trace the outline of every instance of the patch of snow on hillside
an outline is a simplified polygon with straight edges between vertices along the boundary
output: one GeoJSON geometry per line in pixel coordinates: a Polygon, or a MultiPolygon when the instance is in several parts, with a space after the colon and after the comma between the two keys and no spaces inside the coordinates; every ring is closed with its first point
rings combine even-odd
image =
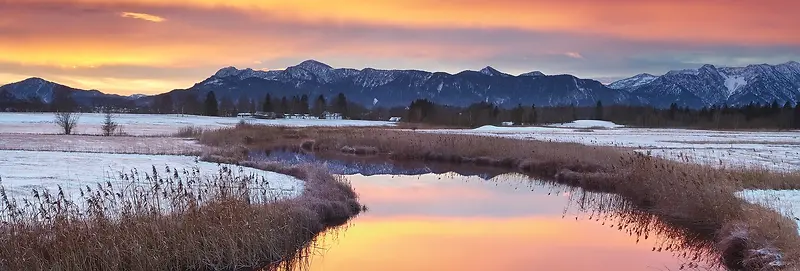
{"type": "Polygon", "coordinates": [[[730,76],[725,74],[721,74],[725,79],[725,83],[724,81],[725,86],[728,91],[728,97],[729,97],[734,94],[738,90],[746,86],[747,84],[745,77],[741,76],[730,76]]]}
{"type": "Polygon", "coordinates": [[[657,79],[659,77],[644,73],[646,74],[641,74],[614,82],[608,85],[609,88],[616,89],[635,88],[649,83],[657,79]]]}
{"type": "Polygon", "coordinates": [[[222,80],[221,80],[217,78],[214,79],[209,81],[204,84],[205,85],[220,85],[222,84],[222,80]]]}
{"type": "Polygon", "coordinates": [[[798,234],[800,234],[800,190],[745,190],[737,193],[737,196],[751,203],[761,205],[767,208],[773,209],[781,214],[790,218],[798,224],[798,234]]]}
{"type": "MultiPolygon", "coordinates": [[[[96,189],[97,184],[109,182],[116,187],[131,185],[138,185],[117,178],[122,173],[129,173],[134,169],[142,173],[151,172],[154,166],[159,173],[163,173],[167,166],[181,171],[185,170],[190,171],[194,168],[198,169],[200,176],[207,176],[211,178],[219,176],[220,166],[215,163],[196,161],[197,157],[166,155],[110,154],[25,151],[0,151],[0,176],[2,183],[9,195],[17,197],[26,197],[31,196],[32,190],[45,188],[53,192],[61,186],[68,197],[79,198],[80,189],[89,186],[96,189]]],[[[269,187],[279,194],[285,197],[296,197],[303,191],[304,183],[299,179],[283,174],[237,166],[231,166],[235,176],[256,176],[260,179],[264,178],[269,181],[269,187]]]]}

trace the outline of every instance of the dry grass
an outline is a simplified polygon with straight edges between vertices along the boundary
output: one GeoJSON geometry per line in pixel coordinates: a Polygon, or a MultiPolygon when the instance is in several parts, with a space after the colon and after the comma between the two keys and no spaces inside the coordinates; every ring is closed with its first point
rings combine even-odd
{"type": "Polygon", "coordinates": [[[200,138],[201,143],[213,146],[233,146],[269,150],[277,148],[301,149],[300,145],[307,141],[317,153],[343,152],[355,152],[355,146],[377,150],[377,154],[396,161],[422,160],[497,167],[528,174],[595,191],[610,192],[621,196],[639,208],[657,216],[666,223],[684,228],[717,244],[718,252],[725,257],[731,267],[741,267],[751,270],[772,270],[772,259],[757,252],[772,249],[784,254],[783,264],[795,268],[800,261],[800,240],[795,223],[771,210],[747,203],[735,196],[734,192],[743,188],[800,188],[800,173],[778,173],[745,169],[720,169],[660,159],[622,149],[566,143],[530,141],[466,135],[429,134],[389,129],[361,128],[283,128],[247,125],[203,134],[200,138]],[[732,236],[744,236],[741,242],[730,242],[732,236]]]}
{"type": "Polygon", "coordinates": [[[196,138],[202,136],[203,133],[205,129],[201,127],[195,126],[185,126],[180,128],[177,132],[173,134],[173,137],[188,138],[196,138]]]}
{"type": "Polygon", "coordinates": [[[92,135],[39,135],[17,134],[0,134],[0,150],[48,151],[71,152],[112,153],[147,154],[195,155],[201,155],[204,147],[191,140],[169,137],[116,136],[108,137],[92,135]]]}
{"type": "Polygon", "coordinates": [[[0,270],[246,270],[263,267],[275,262],[291,260],[293,256],[326,227],[335,225],[358,213],[360,209],[355,194],[347,183],[314,166],[288,167],[278,165],[250,164],[254,167],[268,168],[306,179],[306,191],[299,197],[292,199],[281,199],[268,185],[268,180],[237,174],[224,165],[216,177],[199,176],[197,171],[192,169],[168,169],[149,172],[135,171],[118,176],[132,184],[125,187],[114,187],[109,183],[81,189],[81,197],[73,200],[61,191],[33,191],[33,198],[16,200],[7,198],[5,191],[1,189],[0,214],[0,270]]]}

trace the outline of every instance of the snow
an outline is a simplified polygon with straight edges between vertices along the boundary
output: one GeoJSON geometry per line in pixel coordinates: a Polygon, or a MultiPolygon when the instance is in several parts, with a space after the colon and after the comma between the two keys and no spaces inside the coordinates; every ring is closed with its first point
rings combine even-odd
{"type": "MultiPolygon", "coordinates": [[[[3,185],[10,196],[19,197],[31,196],[32,189],[46,188],[51,191],[57,190],[59,185],[63,188],[66,194],[75,198],[79,198],[79,189],[87,186],[96,187],[97,183],[111,182],[115,187],[130,185],[128,181],[118,180],[119,173],[128,173],[135,169],[142,172],[152,172],[153,166],[161,173],[168,166],[180,171],[185,170],[199,169],[200,175],[211,177],[219,175],[220,166],[215,163],[197,161],[195,157],[187,156],[163,155],[117,154],[79,153],[28,151],[0,151],[0,176],[3,185]]],[[[300,180],[290,176],[272,172],[237,166],[231,166],[236,176],[249,176],[253,173],[260,181],[262,177],[269,181],[269,186],[277,194],[287,197],[295,197],[302,192],[304,183],[300,180]]]]}
{"type": "MultiPolygon", "coordinates": [[[[635,128],[590,129],[560,128],[556,127],[506,127],[486,126],[475,129],[460,130],[456,129],[424,130],[416,130],[420,132],[480,135],[520,139],[559,142],[570,142],[596,146],[609,146],[629,148],[656,156],[679,161],[703,164],[719,167],[742,166],[761,167],[778,171],[800,170],[800,131],[782,132],[712,131],[704,130],[635,128]]],[[[564,127],[574,125],[560,125],[564,127]]]]}
{"type": "MultiPolygon", "coordinates": [[[[173,134],[183,127],[192,126],[208,129],[214,129],[230,127],[235,125],[242,119],[231,117],[215,117],[188,115],[167,114],[117,114],[114,119],[120,126],[124,133],[132,135],[169,135],[173,134]]],[[[0,133],[39,134],[56,134],[60,132],[58,127],[53,122],[55,116],[51,113],[0,113],[0,133]]],[[[306,127],[345,127],[391,126],[395,123],[384,121],[338,120],[300,119],[276,119],[272,120],[252,119],[244,119],[247,123],[275,126],[306,127]]],[[[85,113],[80,115],[75,134],[101,134],[101,127],[104,120],[104,114],[96,113],[85,113]]]]}
{"type": "Polygon", "coordinates": [[[203,146],[193,140],[170,137],[113,137],[78,135],[42,135],[20,134],[0,134],[0,150],[54,151],[73,152],[112,153],[160,154],[187,155],[203,153],[203,146]]]}
{"type": "Polygon", "coordinates": [[[518,75],[521,77],[533,77],[546,76],[545,74],[540,71],[532,71],[534,72],[525,73],[518,75]]]}
{"type": "Polygon", "coordinates": [[[724,84],[728,91],[728,98],[732,95],[738,90],[746,86],[747,84],[745,77],[741,76],[730,76],[725,74],[721,74],[725,80],[724,84]]]}
{"type": "Polygon", "coordinates": [[[206,85],[220,85],[222,84],[222,80],[216,78],[214,79],[209,81],[203,84],[206,85]]]}
{"type": "Polygon", "coordinates": [[[617,81],[612,83],[608,85],[609,88],[616,89],[620,89],[633,88],[645,85],[657,79],[658,77],[647,73],[643,73],[635,76],[617,81]]]}
{"type": "Polygon", "coordinates": [[[623,125],[619,125],[609,121],[595,120],[578,120],[568,123],[564,123],[552,125],[548,125],[552,127],[567,128],[576,128],[580,129],[593,128],[597,129],[598,128],[611,129],[624,127],[623,125]]]}
{"type": "Polygon", "coordinates": [[[798,225],[798,234],[800,234],[800,190],[745,190],[737,193],[737,196],[751,203],[760,205],[774,210],[781,214],[794,220],[798,225]]]}
{"type": "MultiPolygon", "coordinates": [[[[502,127],[490,125],[486,125],[481,127],[470,130],[460,130],[461,132],[456,133],[462,133],[479,132],[483,133],[504,134],[527,133],[541,132],[558,131],[562,130],[562,129],[542,127],[502,127]]],[[[436,130],[435,132],[441,131],[445,132],[445,130],[436,130]]],[[[458,130],[453,130],[453,132],[460,131],[458,130]]]]}

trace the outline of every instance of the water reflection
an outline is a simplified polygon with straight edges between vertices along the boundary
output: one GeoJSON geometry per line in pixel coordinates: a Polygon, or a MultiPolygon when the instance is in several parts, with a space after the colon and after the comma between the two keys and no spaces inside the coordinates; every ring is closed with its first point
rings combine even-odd
{"type": "Polygon", "coordinates": [[[345,175],[353,175],[358,174],[366,176],[381,175],[419,175],[431,173],[438,173],[442,174],[454,172],[467,176],[477,176],[487,180],[502,174],[506,172],[492,167],[467,166],[427,161],[394,161],[386,157],[376,156],[360,156],[331,153],[321,154],[298,152],[276,149],[260,152],[256,151],[250,152],[250,159],[254,161],[265,161],[283,163],[292,165],[306,163],[319,163],[325,165],[331,173],[345,175]]]}
{"type": "Polygon", "coordinates": [[[535,181],[519,175],[502,175],[488,180],[451,174],[442,175],[427,174],[418,176],[356,175],[348,177],[370,210],[353,221],[348,226],[324,233],[310,248],[307,262],[294,270],[588,270],[714,270],[705,249],[679,231],[662,226],[654,217],[638,211],[612,195],[584,193],[577,189],[535,181]]]}

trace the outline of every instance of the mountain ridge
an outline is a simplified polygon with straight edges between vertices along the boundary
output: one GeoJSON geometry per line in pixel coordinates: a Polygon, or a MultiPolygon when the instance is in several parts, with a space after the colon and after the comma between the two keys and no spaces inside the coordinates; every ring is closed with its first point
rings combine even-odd
{"type": "Polygon", "coordinates": [[[307,60],[283,70],[261,71],[228,67],[221,69],[213,75],[189,88],[175,91],[186,91],[195,92],[200,95],[212,91],[219,95],[235,99],[244,96],[251,99],[262,97],[268,93],[280,96],[289,96],[303,94],[313,96],[322,95],[326,97],[332,97],[340,92],[355,101],[366,106],[375,105],[374,101],[378,99],[377,105],[390,107],[406,105],[415,99],[424,98],[439,103],[457,106],[463,106],[482,101],[508,107],[524,104],[536,104],[544,106],[573,105],[584,106],[593,105],[599,100],[611,103],[635,103],[636,99],[626,92],[610,89],[597,80],[577,78],[571,75],[545,75],[540,72],[533,72],[516,76],[502,72],[490,66],[477,71],[467,70],[454,74],[416,70],[395,70],[335,68],[314,60],[307,60]]]}
{"type": "Polygon", "coordinates": [[[743,67],[726,67],[706,64],[694,69],[672,70],[659,76],[643,73],[605,85],[596,80],[579,78],[570,74],[550,75],[537,71],[515,75],[508,74],[489,66],[477,71],[465,70],[455,74],[417,70],[396,70],[337,68],[315,60],[307,60],[283,70],[256,70],[249,68],[223,67],[209,77],[186,89],[179,89],[156,95],[135,95],[125,96],[103,93],[98,90],[82,90],[35,77],[0,86],[0,99],[24,100],[37,99],[49,104],[56,90],[69,91],[80,105],[91,106],[101,103],[134,106],[151,106],[156,98],[168,94],[199,96],[214,90],[219,99],[238,101],[243,98],[260,101],[268,93],[276,97],[306,94],[313,97],[322,95],[329,99],[342,92],[351,100],[365,106],[404,106],[416,99],[428,99],[434,102],[454,106],[467,106],[476,102],[488,102],[504,107],[535,104],[539,106],[593,106],[598,100],[609,104],[648,105],[663,108],[673,103],[693,108],[726,104],[734,106],[751,103],[800,102],[800,63],[792,61],[774,65],[754,64],[743,67]]]}
{"type": "Polygon", "coordinates": [[[672,103],[695,108],[725,104],[735,106],[745,105],[751,103],[797,103],[800,99],[800,62],[790,61],[785,63],[773,65],[765,64],[754,64],[743,67],[718,67],[707,63],[696,69],[672,70],[660,76],[655,76],[642,80],[641,74],[636,76],[617,81],[608,85],[641,97],[646,100],[648,104],[658,107],[666,107],[672,103]]]}

